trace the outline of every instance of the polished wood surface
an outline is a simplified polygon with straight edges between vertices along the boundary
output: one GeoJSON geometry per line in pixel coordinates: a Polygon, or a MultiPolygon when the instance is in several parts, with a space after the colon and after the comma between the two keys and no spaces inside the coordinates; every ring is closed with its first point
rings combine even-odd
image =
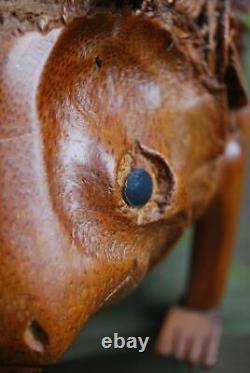
{"type": "MultiPolygon", "coordinates": [[[[174,12],[168,7],[154,8],[155,18],[148,6],[136,12],[129,9],[98,11],[94,8],[87,16],[41,30],[34,22],[23,28],[4,11],[4,21],[0,28],[1,49],[0,54],[0,232],[1,257],[0,278],[0,361],[4,364],[38,366],[53,363],[66,351],[90,317],[102,307],[131,291],[154,265],[165,257],[187,227],[198,221],[190,283],[183,309],[174,309],[166,327],[190,316],[190,310],[206,311],[218,305],[224,286],[233,243],[242,180],[244,143],[240,110],[247,105],[247,96],[241,72],[240,59],[232,36],[224,32],[232,27],[227,3],[217,9],[218,4],[195,7],[189,2],[178,1],[174,12]],[[139,208],[129,205],[124,198],[124,186],[129,174],[138,168],[146,171],[152,177],[153,193],[149,201],[139,208]],[[209,24],[196,25],[195,20],[200,11],[209,16],[200,19],[209,24]],[[220,17],[214,18],[214,9],[218,10],[220,17]],[[237,92],[237,100],[232,100],[233,92],[237,92]],[[220,49],[215,47],[218,36],[220,49]]],[[[207,325],[207,316],[199,316],[200,325],[207,325]]]]}

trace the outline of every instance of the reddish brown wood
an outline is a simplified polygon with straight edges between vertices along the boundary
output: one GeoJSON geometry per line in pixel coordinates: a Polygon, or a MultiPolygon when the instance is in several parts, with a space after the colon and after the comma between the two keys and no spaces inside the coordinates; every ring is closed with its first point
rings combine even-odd
{"type": "Polygon", "coordinates": [[[145,2],[139,11],[115,9],[100,12],[92,5],[87,16],[81,2],[75,1],[75,8],[63,7],[64,2],[40,2],[36,12],[32,1],[27,14],[27,2],[0,1],[0,237],[1,262],[0,267],[0,364],[18,364],[22,366],[43,366],[54,362],[64,353],[91,316],[103,306],[132,290],[153,266],[167,254],[186,228],[198,221],[190,284],[184,309],[173,309],[166,322],[162,336],[163,351],[185,357],[186,333],[192,333],[194,350],[188,357],[191,361],[210,364],[216,357],[216,349],[204,357],[198,355],[196,346],[202,345],[199,330],[203,330],[202,341],[206,338],[206,333],[213,331],[212,346],[218,345],[218,325],[209,317],[209,308],[218,304],[223,290],[232,249],[242,180],[243,157],[228,158],[227,148],[234,142],[232,150],[240,149],[246,135],[242,129],[248,121],[239,119],[240,109],[248,103],[241,71],[239,57],[231,29],[234,25],[228,1],[207,0],[204,4],[181,0],[174,2],[145,2]],[[123,199],[123,188],[129,173],[136,168],[144,168],[152,177],[154,189],[151,199],[144,207],[133,208],[123,199]],[[175,325],[180,326],[181,333],[179,348],[164,348],[165,337],[170,338],[175,325]],[[199,12],[204,13],[197,24],[196,19],[199,12]]]}
{"type": "Polygon", "coordinates": [[[199,309],[207,309],[216,307],[220,302],[224,289],[228,270],[231,259],[231,255],[234,244],[239,212],[244,178],[245,162],[244,151],[238,139],[232,139],[228,144],[227,150],[228,154],[227,158],[223,162],[219,183],[219,187],[211,205],[208,210],[200,220],[197,225],[196,230],[191,275],[189,289],[185,303],[188,306],[199,309]]]}

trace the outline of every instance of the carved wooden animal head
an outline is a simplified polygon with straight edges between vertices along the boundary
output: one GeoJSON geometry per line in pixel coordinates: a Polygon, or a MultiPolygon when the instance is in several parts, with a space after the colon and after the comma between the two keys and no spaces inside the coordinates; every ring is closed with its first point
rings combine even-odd
{"type": "Polygon", "coordinates": [[[206,207],[214,192],[220,155],[223,151],[228,129],[225,91],[208,71],[195,44],[194,33],[175,23],[173,17],[164,24],[143,14],[105,12],[88,16],[73,22],[66,28],[53,29],[45,35],[35,30],[16,35],[6,30],[1,31],[0,110],[0,234],[1,256],[0,285],[0,344],[2,361],[26,364],[45,364],[54,360],[63,353],[92,314],[105,304],[133,289],[153,265],[164,256],[183,231],[206,207]]]}

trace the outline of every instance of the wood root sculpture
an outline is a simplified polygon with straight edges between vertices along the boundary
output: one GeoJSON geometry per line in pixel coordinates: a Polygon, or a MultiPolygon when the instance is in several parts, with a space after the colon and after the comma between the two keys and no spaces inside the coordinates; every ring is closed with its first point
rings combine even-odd
{"type": "Polygon", "coordinates": [[[189,282],[183,300],[167,314],[157,344],[160,353],[208,366],[215,364],[219,347],[220,329],[217,310],[223,293],[234,242],[243,181],[249,122],[248,100],[240,63],[245,29],[241,17],[248,1],[207,0],[91,1],[70,1],[0,0],[0,295],[0,363],[2,372],[36,372],[59,359],[72,343],[90,317],[105,305],[125,295],[135,287],[152,267],[164,258],[187,227],[194,223],[196,227],[189,282]]]}

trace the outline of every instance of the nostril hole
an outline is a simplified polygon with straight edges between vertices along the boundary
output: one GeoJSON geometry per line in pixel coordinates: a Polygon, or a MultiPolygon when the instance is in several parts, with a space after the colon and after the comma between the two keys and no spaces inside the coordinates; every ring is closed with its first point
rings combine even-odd
{"type": "Polygon", "coordinates": [[[29,325],[25,331],[24,336],[24,340],[27,346],[32,350],[38,352],[43,353],[48,345],[49,341],[48,335],[36,320],[33,320],[29,325]]]}

